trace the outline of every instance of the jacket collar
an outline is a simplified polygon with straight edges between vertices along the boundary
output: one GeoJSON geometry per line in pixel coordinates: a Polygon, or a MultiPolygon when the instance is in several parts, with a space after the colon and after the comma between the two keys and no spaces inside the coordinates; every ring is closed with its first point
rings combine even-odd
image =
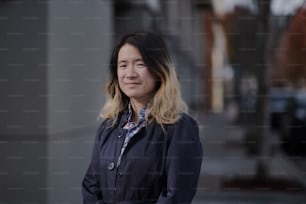
{"type": "Polygon", "coordinates": [[[120,119],[119,123],[119,127],[123,127],[128,121],[129,115],[129,111],[127,110],[122,111],[119,115],[119,121],[120,119]]]}

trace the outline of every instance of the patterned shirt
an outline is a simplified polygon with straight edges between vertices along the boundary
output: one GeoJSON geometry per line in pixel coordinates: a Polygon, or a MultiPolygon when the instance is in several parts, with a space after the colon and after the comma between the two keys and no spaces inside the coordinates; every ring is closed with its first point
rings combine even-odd
{"type": "Polygon", "coordinates": [[[147,107],[146,106],[141,109],[138,116],[139,120],[137,125],[135,122],[131,121],[133,112],[131,106],[131,105],[129,102],[128,109],[128,121],[123,128],[127,131],[125,135],[125,139],[118,158],[116,166],[119,167],[122,159],[123,154],[128,144],[132,137],[138,133],[146,125],[145,116],[146,111],[147,107]]]}

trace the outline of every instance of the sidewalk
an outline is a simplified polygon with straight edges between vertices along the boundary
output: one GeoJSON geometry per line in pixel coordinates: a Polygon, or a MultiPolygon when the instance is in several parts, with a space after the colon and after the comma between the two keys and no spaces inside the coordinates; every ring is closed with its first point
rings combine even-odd
{"type": "Polygon", "coordinates": [[[224,113],[217,114],[205,112],[196,112],[195,116],[198,121],[200,128],[200,134],[204,150],[204,154],[200,180],[199,182],[198,191],[194,204],[199,203],[204,203],[204,201],[223,201],[220,203],[238,203],[239,200],[245,203],[293,203],[305,204],[306,198],[305,188],[306,184],[306,170],[299,167],[280,151],[278,150],[270,157],[270,172],[271,178],[275,178],[285,180],[295,181],[305,185],[300,189],[288,189],[288,191],[280,191],[273,189],[263,189],[251,190],[232,187],[224,187],[224,181],[236,178],[251,178],[255,175],[256,157],[250,157],[246,155],[245,148],[243,144],[244,130],[239,126],[231,124],[224,113]],[[261,200],[254,201],[254,198],[261,198],[261,200]]]}

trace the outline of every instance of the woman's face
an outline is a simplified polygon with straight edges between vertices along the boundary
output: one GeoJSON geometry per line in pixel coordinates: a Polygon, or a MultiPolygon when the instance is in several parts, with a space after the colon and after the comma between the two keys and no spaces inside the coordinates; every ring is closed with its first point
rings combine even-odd
{"type": "Polygon", "coordinates": [[[123,92],[126,95],[133,101],[140,103],[144,105],[148,102],[153,94],[155,88],[156,80],[149,70],[149,68],[145,65],[141,55],[138,49],[132,45],[128,44],[124,44],[120,49],[118,54],[117,69],[117,74],[120,88],[123,92]]]}

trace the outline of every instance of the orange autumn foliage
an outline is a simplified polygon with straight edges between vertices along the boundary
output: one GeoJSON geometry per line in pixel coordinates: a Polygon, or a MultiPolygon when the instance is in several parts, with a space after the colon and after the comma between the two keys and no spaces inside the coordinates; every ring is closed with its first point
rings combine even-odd
{"type": "Polygon", "coordinates": [[[281,82],[290,81],[293,85],[297,85],[302,78],[306,79],[306,7],[300,9],[298,13],[294,16],[292,18],[287,31],[284,35],[279,47],[278,52],[276,56],[276,62],[275,66],[272,71],[272,78],[274,82],[281,82]]]}

